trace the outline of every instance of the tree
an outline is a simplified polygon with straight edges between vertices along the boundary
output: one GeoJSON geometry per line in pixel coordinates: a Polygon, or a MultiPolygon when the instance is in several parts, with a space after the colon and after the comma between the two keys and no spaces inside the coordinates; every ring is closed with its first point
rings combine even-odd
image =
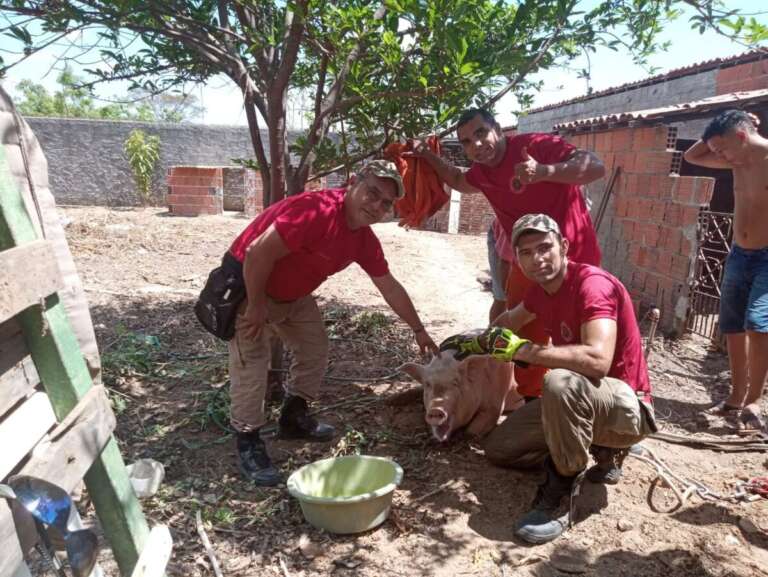
{"type": "Polygon", "coordinates": [[[130,98],[137,100],[137,113],[148,116],[152,121],[174,123],[182,123],[201,116],[205,107],[199,106],[196,96],[189,94],[164,92],[157,94],[142,88],[135,88],[130,91],[130,98]]]}
{"type": "Polygon", "coordinates": [[[661,47],[656,40],[664,21],[679,15],[679,5],[692,6],[696,11],[695,27],[716,27],[751,43],[767,37],[764,25],[722,8],[717,0],[594,0],[587,9],[580,0],[347,0],[341,3],[333,0],[167,0],[163,2],[136,0],[0,0],[0,7],[15,18],[5,32],[22,41],[24,55],[76,31],[98,28],[98,39],[93,44],[106,66],[91,70],[97,81],[126,80],[155,93],[224,73],[241,89],[256,160],[264,178],[265,204],[302,189],[314,167],[319,148],[330,163],[341,159],[348,165],[375,152],[397,137],[448,128],[457,111],[471,104],[492,105],[511,91],[525,104],[534,85],[527,79],[531,73],[569,60],[600,45],[629,50],[639,62],[661,47]],[[295,146],[297,166],[290,167],[285,116],[290,90],[306,90],[313,95],[310,127],[295,146]],[[343,137],[338,145],[326,139],[332,125],[343,137]],[[30,19],[42,22],[43,33],[35,36],[30,30],[30,19]],[[261,137],[261,123],[267,125],[267,143],[261,137]],[[336,153],[326,154],[332,145],[336,153]]]}
{"type": "Polygon", "coordinates": [[[147,204],[151,199],[152,193],[151,188],[153,176],[160,152],[160,141],[159,137],[147,134],[141,130],[132,130],[124,144],[124,150],[134,177],[142,204],[147,204]]]}
{"type": "Polygon", "coordinates": [[[21,113],[28,116],[48,116],[94,118],[130,118],[127,107],[113,104],[98,107],[89,91],[78,86],[80,80],[73,73],[71,67],[67,66],[56,79],[60,88],[51,95],[43,85],[34,83],[30,80],[22,80],[17,86],[17,90],[23,96],[17,105],[21,113]]]}
{"type": "Polygon", "coordinates": [[[131,101],[119,102],[98,106],[90,89],[83,86],[84,81],[73,73],[71,67],[67,65],[57,79],[60,88],[52,94],[42,85],[27,79],[20,81],[15,89],[22,95],[17,107],[23,115],[134,120],[149,122],[182,122],[201,114],[202,108],[196,105],[195,97],[167,93],[156,95],[141,89],[130,91],[131,101]]]}

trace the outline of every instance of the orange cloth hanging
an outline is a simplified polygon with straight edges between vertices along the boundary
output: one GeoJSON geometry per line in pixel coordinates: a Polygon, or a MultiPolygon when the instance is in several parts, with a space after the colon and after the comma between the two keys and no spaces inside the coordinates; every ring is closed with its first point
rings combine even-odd
{"type": "MultiPolygon", "coordinates": [[[[425,219],[436,213],[449,199],[448,194],[444,191],[443,182],[425,159],[411,157],[403,158],[402,153],[412,151],[412,143],[393,143],[387,146],[384,151],[385,158],[395,163],[403,181],[406,194],[394,204],[400,218],[399,225],[406,227],[419,227],[425,219]]],[[[432,152],[440,156],[440,143],[437,136],[431,136],[426,142],[432,152]]]]}

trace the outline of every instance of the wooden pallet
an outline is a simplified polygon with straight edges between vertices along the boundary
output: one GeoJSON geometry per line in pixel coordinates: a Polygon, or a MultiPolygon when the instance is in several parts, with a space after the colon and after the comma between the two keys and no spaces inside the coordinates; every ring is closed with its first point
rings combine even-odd
{"type": "MultiPolygon", "coordinates": [[[[116,422],[103,387],[94,385],[57,293],[64,287],[50,242],[38,236],[10,172],[4,147],[0,146],[0,483],[11,473],[28,474],[48,480],[71,492],[83,478],[122,575],[143,574],[162,574],[170,552],[170,538],[166,528],[159,528],[152,536],[129,481],[124,463],[112,433],[116,422]],[[147,553],[138,564],[140,553],[147,547],[147,553]]],[[[13,517],[7,501],[0,499],[0,577],[29,574],[23,556],[36,539],[34,528],[13,517]]]]}

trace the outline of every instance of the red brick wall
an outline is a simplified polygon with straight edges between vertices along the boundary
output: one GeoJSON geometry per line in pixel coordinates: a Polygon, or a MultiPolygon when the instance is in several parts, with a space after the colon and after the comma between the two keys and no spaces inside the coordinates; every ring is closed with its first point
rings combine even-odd
{"type": "Polygon", "coordinates": [[[193,167],[178,166],[169,168],[167,176],[168,192],[166,200],[171,213],[180,216],[196,216],[206,214],[221,214],[223,210],[223,184],[222,169],[218,167],[193,167]]]}
{"type": "Polygon", "coordinates": [[[420,228],[423,230],[427,230],[446,233],[448,230],[450,205],[451,207],[451,201],[449,200],[433,215],[425,220],[420,228]]]}
{"type": "Polygon", "coordinates": [[[739,91],[746,91],[764,89],[768,88],[768,59],[762,59],[757,61],[720,69],[717,73],[716,80],[716,95],[724,94],[739,91]]]}
{"type": "Polygon", "coordinates": [[[495,217],[495,214],[489,203],[483,194],[462,194],[460,203],[459,224],[458,232],[462,234],[475,235],[482,235],[486,233],[491,223],[495,217]]]}
{"type": "MultiPolygon", "coordinates": [[[[569,136],[569,140],[579,147],[594,151],[604,160],[608,176],[617,165],[623,169],[616,183],[599,232],[604,267],[618,276],[629,290],[640,313],[653,305],[662,309],[662,325],[668,332],[679,333],[683,330],[687,314],[689,288],[692,278],[697,250],[697,231],[699,210],[708,205],[714,189],[714,179],[705,177],[681,177],[674,173],[679,169],[680,153],[675,151],[676,129],[664,126],[624,128],[569,136]]],[[[593,201],[592,213],[594,218],[608,177],[589,186],[593,201]]]]}
{"type": "MultiPolygon", "coordinates": [[[[477,235],[486,234],[488,227],[495,216],[494,212],[487,200],[482,194],[462,194],[459,206],[459,225],[458,232],[462,234],[477,235]]],[[[456,166],[467,168],[471,165],[458,142],[454,140],[443,143],[442,155],[447,161],[456,166]]],[[[441,232],[448,232],[450,200],[434,216],[426,220],[421,228],[441,232]]]]}

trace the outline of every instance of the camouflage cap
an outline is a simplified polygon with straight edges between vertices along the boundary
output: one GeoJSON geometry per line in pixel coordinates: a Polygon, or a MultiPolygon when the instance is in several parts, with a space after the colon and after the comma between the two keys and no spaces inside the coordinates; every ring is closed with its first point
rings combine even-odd
{"type": "Polygon", "coordinates": [[[526,214],[518,219],[514,224],[511,235],[512,246],[515,247],[518,239],[525,231],[553,232],[561,237],[561,231],[556,221],[547,215],[543,214],[526,214]]]}
{"type": "Polygon", "coordinates": [[[383,178],[391,179],[395,182],[397,189],[397,198],[402,198],[405,193],[403,182],[400,174],[393,162],[381,159],[377,159],[365,164],[360,170],[358,174],[362,177],[371,174],[383,178]]]}

